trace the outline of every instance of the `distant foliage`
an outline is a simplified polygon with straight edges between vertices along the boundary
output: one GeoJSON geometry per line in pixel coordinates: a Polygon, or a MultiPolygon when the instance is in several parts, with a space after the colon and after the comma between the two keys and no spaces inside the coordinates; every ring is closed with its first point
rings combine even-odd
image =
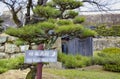
{"type": "Polygon", "coordinates": [[[99,26],[96,28],[96,32],[101,36],[120,36],[120,25],[113,26],[111,27],[106,27],[104,24],[103,26],[99,26]]]}

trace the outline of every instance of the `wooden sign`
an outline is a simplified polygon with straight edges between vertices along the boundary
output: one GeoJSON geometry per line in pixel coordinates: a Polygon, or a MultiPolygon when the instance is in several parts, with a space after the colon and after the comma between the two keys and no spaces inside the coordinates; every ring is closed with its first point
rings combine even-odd
{"type": "Polygon", "coordinates": [[[25,63],[29,63],[27,64],[34,63],[47,62],[57,62],[57,51],[55,50],[27,50],[25,53],[25,63]]]}

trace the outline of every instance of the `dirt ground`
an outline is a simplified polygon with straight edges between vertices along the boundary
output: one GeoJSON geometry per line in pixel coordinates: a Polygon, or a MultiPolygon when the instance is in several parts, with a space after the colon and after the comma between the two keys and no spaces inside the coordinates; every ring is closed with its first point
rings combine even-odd
{"type": "MultiPolygon", "coordinates": [[[[26,76],[29,71],[29,69],[25,69],[27,70],[10,70],[2,74],[0,74],[0,79],[25,79],[26,76]]],[[[66,78],[62,78],[58,76],[44,72],[43,71],[42,79],[64,79],[66,78]]]]}
{"type": "MultiPolygon", "coordinates": [[[[0,79],[25,79],[26,76],[29,71],[29,69],[25,69],[27,70],[10,70],[2,74],[0,74],[0,79]]],[[[56,75],[45,72],[41,73],[43,74],[42,77],[42,79],[67,79],[64,77],[56,76],[56,75]]],[[[93,65],[95,66],[90,66],[78,69],[79,70],[101,70],[102,68],[102,67],[98,65],[93,65]]]]}

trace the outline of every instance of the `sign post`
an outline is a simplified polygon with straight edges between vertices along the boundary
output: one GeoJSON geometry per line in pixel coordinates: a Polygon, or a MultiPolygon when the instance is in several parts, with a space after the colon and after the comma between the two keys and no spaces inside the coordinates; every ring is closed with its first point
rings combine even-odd
{"type": "Polygon", "coordinates": [[[40,50],[27,50],[25,53],[25,63],[31,64],[32,63],[38,63],[37,66],[37,72],[36,76],[37,78],[35,79],[42,79],[42,70],[43,62],[57,62],[57,51],[55,50],[43,50],[43,45],[39,45],[38,49],[40,50]]]}
{"type": "MultiPolygon", "coordinates": [[[[42,79],[42,71],[43,63],[41,62],[42,63],[38,63],[37,66],[37,75],[36,73],[37,79],[42,79]]],[[[41,44],[38,46],[38,50],[43,50],[44,49],[43,44],[41,44]]]]}

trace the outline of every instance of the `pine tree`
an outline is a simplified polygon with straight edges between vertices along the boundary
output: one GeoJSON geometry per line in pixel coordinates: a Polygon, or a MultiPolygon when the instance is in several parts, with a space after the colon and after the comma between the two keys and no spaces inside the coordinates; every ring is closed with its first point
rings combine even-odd
{"type": "Polygon", "coordinates": [[[38,15],[38,19],[40,17],[41,19],[41,16],[44,20],[39,22],[39,23],[28,25],[23,26],[25,27],[19,28],[11,28],[6,31],[6,33],[13,36],[18,37],[23,40],[28,42],[28,44],[34,43],[38,44],[42,43],[46,44],[46,49],[50,49],[51,45],[55,42],[58,37],[67,36],[72,39],[73,38],[83,38],[96,35],[95,34],[95,32],[81,25],[82,22],[84,22],[84,18],[79,16],[78,17],[78,12],[75,11],[75,9],[81,6],[82,6],[82,2],[74,0],[51,0],[53,1],[49,2],[44,6],[36,6],[34,9],[34,13],[38,15]]]}
{"type": "MultiPolygon", "coordinates": [[[[66,36],[70,38],[70,39],[77,38],[84,38],[88,37],[93,36],[97,33],[93,31],[81,25],[81,24],[84,20],[84,18],[80,18],[82,17],[78,16],[78,12],[77,12],[73,10],[79,7],[83,5],[82,4],[80,1],[72,0],[52,0],[52,1],[48,3],[45,5],[40,6],[36,6],[34,9],[34,13],[39,17],[36,18],[42,17],[43,19],[43,20],[37,23],[29,25],[25,25],[24,27],[18,28],[11,28],[7,29],[6,33],[13,36],[18,37],[22,40],[26,41],[29,44],[33,43],[38,44],[45,44],[45,49],[51,49],[52,46],[59,36],[60,37],[66,37],[66,36]]],[[[33,73],[32,71],[31,73],[33,73]]],[[[29,74],[28,76],[30,76],[29,74]]]]}

